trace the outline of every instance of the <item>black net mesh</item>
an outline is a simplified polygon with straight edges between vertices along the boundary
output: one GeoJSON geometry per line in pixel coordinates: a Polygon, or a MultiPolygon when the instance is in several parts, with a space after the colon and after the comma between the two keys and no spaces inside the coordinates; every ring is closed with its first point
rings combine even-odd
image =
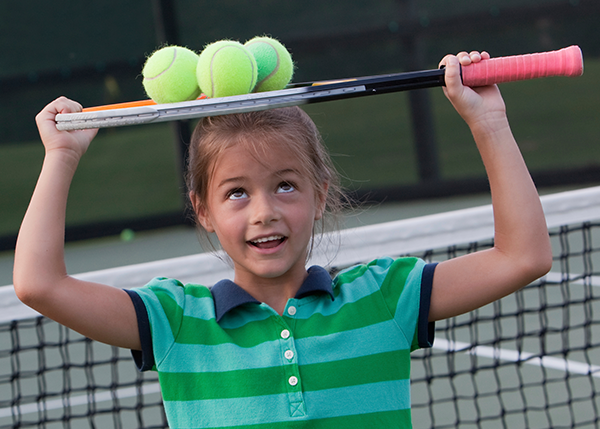
{"type": "MultiPolygon", "coordinates": [[[[554,269],[547,277],[506,298],[468,314],[437,323],[435,347],[413,353],[412,383],[413,425],[417,428],[491,427],[522,428],[594,427],[599,426],[600,355],[600,224],[587,222],[579,225],[559,227],[551,232],[555,257],[554,269]]],[[[152,372],[140,374],[135,368],[129,352],[93,342],[45,318],[34,318],[0,325],[0,428],[40,427],[45,428],[161,428],[167,426],[161,402],[156,374],[152,372]]],[[[491,240],[424,252],[420,256],[425,259],[438,261],[490,247],[491,240]]]]}

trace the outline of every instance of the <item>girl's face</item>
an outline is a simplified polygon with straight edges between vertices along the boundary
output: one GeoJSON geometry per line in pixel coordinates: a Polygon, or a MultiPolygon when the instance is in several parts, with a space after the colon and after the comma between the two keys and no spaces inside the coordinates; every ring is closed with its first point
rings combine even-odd
{"type": "Polygon", "coordinates": [[[325,202],[319,202],[310,180],[299,169],[299,163],[289,149],[276,144],[258,161],[255,154],[240,144],[228,148],[217,158],[208,188],[206,205],[201,205],[192,197],[195,211],[201,224],[207,231],[216,233],[223,248],[233,261],[235,272],[235,282],[242,287],[264,283],[265,279],[278,279],[282,281],[297,279],[301,282],[306,275],[305,265],[309,242],[312,236],[314,222],[322,217],[325,202]]]}

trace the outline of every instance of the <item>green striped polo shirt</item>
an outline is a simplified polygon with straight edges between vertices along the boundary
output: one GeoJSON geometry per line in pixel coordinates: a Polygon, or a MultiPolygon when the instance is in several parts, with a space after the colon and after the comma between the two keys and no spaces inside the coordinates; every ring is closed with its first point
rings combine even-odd
{"type": "Polygon", "coordinates": [[[305,281],[295,297],[288,301],[283,316],[255,299],[231,281],[224,280],[209,288],[193,284],[184,285],[174,279],[156,278],[144,287],[129,291],[138,315],[142,351],[133,353],[140,370],[157,370],[169,426],[173,428],[411,428],[410,405],[410,352],[418,348],[431,346],[434,325],[427,322],[434,266],[416,258],[384,258],[343,270],[332,280],[328,272],[320,267],[310,267],[305,281]]]}

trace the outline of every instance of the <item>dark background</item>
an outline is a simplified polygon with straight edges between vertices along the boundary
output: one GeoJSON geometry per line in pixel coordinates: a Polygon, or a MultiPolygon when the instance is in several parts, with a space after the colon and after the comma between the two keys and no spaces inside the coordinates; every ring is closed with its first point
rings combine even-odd
{"type": "MultiPolygon", "coordinates": [[[[181,44],[199,52],[206,44],[225,38],[245,41],[257,35],[272,35],[287,45],[297,66],[293,81],[299,82],[434,68],[446,53],[482,48],[496,56],[553,50],[576,44],[582,48],[586,61],[585,79],[579,85],[569,82],[514,84],[504,97],[516,105],[513,123],[538,187],[600,183],[600,166],[596,138],[598,130],[595,78],[600,77],[595,65],[600,52],[600,3],[596,0],[429,0],[277,1],[105,0],[101,2],[57,1],[0,2],[0,40],[3,51],[0,70],[0,158],[3,164],[0,187],[3,203],[0,209],[0,249],[11,249],[43,158],[34,121],[35,114],[58,95],[67,95],[86,106],[145,99],[140,73],[146,57],[162,44],[181,44]],[[534,136],[557,137],[555,145],[539,143],[534,136]],[[533,105],[527,100],[539,97],[533,105]]],[[[457,148],[469,133],[446,124],[447,117],[454,121],[436,90],[413,91],[399,96],[372,97],[380,101],[344,101],[310,110],[333,153],[350,157],[341,159],[343,173],[350,177],[345,185],[360,199],[378,202],[447,196],[486,191],[487,183],[476,155],[461,155],[457,148]],[[379,151],[382,169],[391,150],[385,138],[404,140],[404,160],[388,167],[395,176],[363,180],[359,166],[363,157],[352,148],[364,146],[369,135],[369,152],[379,151]],[[353,123],[351,135],[344,122],[353,123]]],[[[139,230],[187,222],[180,176],[181,161],[193,122],[102,131],[81,166],[87,171],[76,177],[70,201],[67,240],[119,233],[124,227],[139,230]]],[[[379,171],[376,159],[368,168],[379,171]]]]}

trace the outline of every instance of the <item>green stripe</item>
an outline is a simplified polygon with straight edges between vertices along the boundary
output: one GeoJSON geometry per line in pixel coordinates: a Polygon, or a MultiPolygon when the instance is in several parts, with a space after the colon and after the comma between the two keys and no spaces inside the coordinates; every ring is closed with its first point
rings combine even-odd
{"type": "Polygon", "coordinates": [[[309,319],[298,323],[301,328],[294,331],[294,337],[298,339],[316,336],[324,336],[362,328],[387,321],[393,318],[393,313],[386,307],[386,303],[378,290],[354,302],[349,302],[343,305],[336,313],[329,315],[325,315],[318,313],[313,314],[309,319]]]}
{"type": "Polygon", "coordinates": [[[310,421],[304,426],[298,426],[298,428],[303,427],[314,429],[337,429],[341,428],[348,429],[363,429],[374,428],[381,429],[404,428],[406,429],[411,428],[411,413],[410,409],[405,409],[401,410],[375,413],[362,414],[310,421]]]}
{"type": "Polygon", "coordinates": [[[411,413],[410,409],[373,413],[362,414],[314,420],[301,420],[251,425],[240,425],[223,427],[219,425],[219,429],[325,429],[372,429],[411,428],[411,413]]]}
{"type": "MultiPolygon", "coordinates": [[[[295,367],[290,365],[274,367],[220,372],[188,373],[160,373],[162,392],[165,401],[180,401],[237,398],[287,393],[289,387],[286,383],[295,367]]],[[[397,380],[405,380],[409,378],[410,367],[406,363],[409,358],[409,350],[396,351],[331,362],[300,366],[300,381],[304,391],[333,389],[365,384],[397,380]]]]}
{"type": "Polygon", "coordinates": [[[335,287],[335,286],[347,283],[351,283],[357,279],[363,276],[366,271],[371,267],[377,265],[378,260],[374,260],[367,264],[358,265],[346,271],[344,271],[338,274],[335,279],[334,289],[334,297],[337,297],[339,294],[341,289],[335,287]]]}
{"type": "Polygon", "coordinates": [[[290,375],[286,376],[285,367],[276,367],[220,372],[196,373],[169,373],[163,372],[159,373],[162,396],[165,401],[181,401],[235,398],[287,393],[286,382],[290,375]]]}
{"type": "Polygon", "coordinates": [[[184,289],[185,295],[191,296],[197,298],[212,298],[212,295],[209,288],[199,285],[187,285],[184,289]]]}
{"type": "Polygon", "coordinates": [[[185,316],[181,332],[177,335],[176,342],[182,344],[217,345],[233,343],[241,347],[250,348],[265,342],[272,341],[280,339],[281,330],[286,328],[282,319],[275,315],[266,319],[248,323],[240,328],[232,329],[223,329],[217,325],[215,319],[206,320],[185,316]]]}
{"type": "Polygon", "coordinates": [[[399,350],[338,361],[300,366],[300,372],[304,391],[333,389],[372,383],[409,379],[410,373],[409,358],[410,350],[399,350]]]}

